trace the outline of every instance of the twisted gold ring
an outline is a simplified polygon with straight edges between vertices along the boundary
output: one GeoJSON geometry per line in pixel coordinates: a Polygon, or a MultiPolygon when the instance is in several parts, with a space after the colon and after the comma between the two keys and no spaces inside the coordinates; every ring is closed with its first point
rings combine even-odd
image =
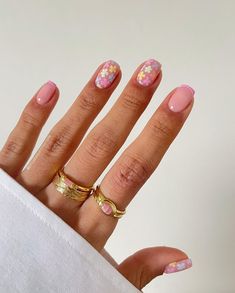
{"type": "Polygon", "coordinates": [[[92,194],[95,200],[98,204],[101,209],[106,215],[110,215],[116,218],[121,218],[126,212],[126,210],[120,211],[122,210],[118,210],[115,204],[112,200],[108,198],[102,193],[100,189],[100,185],[97,185],[93,193],[92,194]]]}

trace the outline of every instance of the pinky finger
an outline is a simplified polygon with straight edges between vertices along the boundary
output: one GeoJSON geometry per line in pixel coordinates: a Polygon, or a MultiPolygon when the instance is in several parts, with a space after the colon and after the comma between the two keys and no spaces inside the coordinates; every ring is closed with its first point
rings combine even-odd
{"type": "Polygon", "coordinates": [[[5,144],[0,152],[0,168],[4,169],[11,177],[16,177],[23,168],[31,154],[36,143],[43,126],[47,120],[57,101],[59,96],[59,91],[56,85],[53,82],[49,81],[43,85],[28,103],[25,107],[15,127],[9,135],[5,144]]]}

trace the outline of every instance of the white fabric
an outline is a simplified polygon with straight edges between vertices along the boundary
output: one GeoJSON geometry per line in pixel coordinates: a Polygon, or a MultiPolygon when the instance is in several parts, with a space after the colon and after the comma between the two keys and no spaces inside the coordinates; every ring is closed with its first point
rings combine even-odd
{"type": "Polygon", "coordinates": [[[135,293],[140,292],[127,280],[100,254],[84,239],[55,214],[38,200],[5,172],[0,168],[0,283],[0,292],[12,293],[21,292],[26,293],[39,292],[48,293],[46,292],[106,293],[115,292],[135,293]]]}

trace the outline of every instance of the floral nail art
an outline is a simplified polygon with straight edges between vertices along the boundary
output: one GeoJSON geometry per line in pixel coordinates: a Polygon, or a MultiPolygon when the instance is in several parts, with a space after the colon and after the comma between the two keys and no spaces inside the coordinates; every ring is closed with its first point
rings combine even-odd
{"type": "Polygon", "coordinates": [[[192,260],[190,259],[186,259],[181,261],[171,263],[165,267],[164,273],[168,274],[171,273],[177,272],[188,269],[188,268],[192,267],[192,260]]]}
{"type": "Polygon", "coordinates": [[[159,73],[161,68],[161,64],[157,61],[153,59],[150,59],[145,62],[143,66],[140,70],[137,76],[137,82],[143,86],[149,86],[149,85],[153,84],[159,73]]]}
{"type": "Polygon", "coordinates": [[[96,78],[95,83],[98,88],[107,88],[112,84],[118,73],[120,67],[119,66],[115,61],[110,60],[106,62],[98,74],[96,78]]]}

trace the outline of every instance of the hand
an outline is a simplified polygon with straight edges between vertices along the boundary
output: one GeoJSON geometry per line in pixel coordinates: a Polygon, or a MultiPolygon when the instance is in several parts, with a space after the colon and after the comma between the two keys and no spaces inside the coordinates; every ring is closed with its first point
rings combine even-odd
{"type": "MultiPolygon", "coordinates": [[[[26,106],[16,126],[10,134],[0,153],[0,167],[16,180],[59,216],[81,235],[96,249],[101,252],[118,222],[118,218],[106,214],[108,210],[101,210],[93,196],[89,196],[83,203],[64,196],[57,190],[53,180],[58,171],[64,167],[64,173],[72,180],[81,186],[93,186],[125,141],[134,125],[149,103],[162,78],[161,64],[152,59],[140,65],[109,112],[87,135],[81,144],[80,143],[94,119],[106,103],[121,79],[121,71],[119,65],[112,60],[100,65],[65,115],[52,129],[33,159],[26,165],[42,128],[54,107],[59,97],[59,91],[56,85],[50,81],[43,85],[26,106]]],[[[193,105],[194,92],[188,85],[184,85],[172,90],[152,116],[139,135],[125,150],[105,176],[100,185],[101,191],[114,202],[119,210],[124,210],[157,167],[168,148],[182,127],[190,112],[193,105]]],[[[191,263],[184,252],[173,248],[163,247],[155,247],[142,250],[129,257],[122,263],[115,267],[140,290],[157,275],[180,270],[190,267],[191,263]],[[179,261],[176,265],[166,265],[179,261]]]]}

